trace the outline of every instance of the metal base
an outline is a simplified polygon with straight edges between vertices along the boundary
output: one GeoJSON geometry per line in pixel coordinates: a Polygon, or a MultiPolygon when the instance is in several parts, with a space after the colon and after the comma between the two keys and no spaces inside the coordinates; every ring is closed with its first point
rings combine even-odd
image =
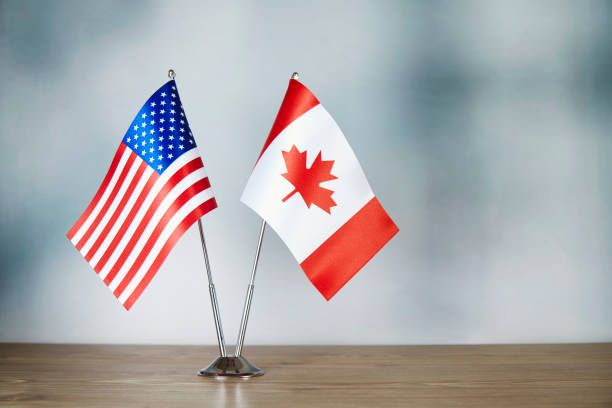
{"type": "Polygon", "coordinates": [[[206,368],[199,370],[198,375],[201,376],[212,376],[216,377],[223,376],[239,377],[246,378],[256,376],[260,376],[264,374],[264,371],[259,368],[254,366],[243,356],[236,357],[232,356],[226,357],[219,357],[210,365],[206,368]]]}

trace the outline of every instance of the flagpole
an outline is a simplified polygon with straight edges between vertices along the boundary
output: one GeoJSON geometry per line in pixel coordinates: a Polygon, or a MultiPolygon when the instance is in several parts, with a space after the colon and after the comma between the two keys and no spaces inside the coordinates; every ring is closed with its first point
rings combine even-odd
{"type": "Polygon", "coordinates": [[[202,247],[209,288],[209,292],[216,330],[219,352],[221,357],[226,357],[227,353],[226,352],[225,342],[222,328],[221,321],[215,288],[212,277],[203,230],[201,219],[198,219],[198,225],[202,247]]]}
{"type": "MultiPolygon", "coordinates": [[[[242,352],[247,325],[251,306],[254,288],[254,284],[257,267],[260,253],[265,230],[266,224],[265,220],[262,220],[260,232],[257,247],[252,271],[246,297],[241,321],[240,330],[237,341],[235,353],[235,357],[240,357],[242,352]]],[[[295,80],[299,79],[299,74],[295,71],[290,78],[295,80]]]]}
{"type": "Polygon", "coordinates": [[[240,326],[240,330],[236,345],[235,356],[237,357],[241,356],[245,336],[252,300],[254,288],[254,284],[258,262],[266,225],[265,220],[262,220],[260,232],[257,247],[249,284],[246,297],[240,326]]]}
{"type": "MultiPolygon", "coordinates": [[[[219,310],[215,287],[213,282],[204,234],[201,219],[198,219],[198,225],[201,242],[203,253],[209,288],[209,292],[216,331],[219,351],[221,357],[225,357],[227,355],[219,310]]],[[[174,80],[176,75],[174,69],[168,69],[168,75],[169,79],[174,80]]]]}

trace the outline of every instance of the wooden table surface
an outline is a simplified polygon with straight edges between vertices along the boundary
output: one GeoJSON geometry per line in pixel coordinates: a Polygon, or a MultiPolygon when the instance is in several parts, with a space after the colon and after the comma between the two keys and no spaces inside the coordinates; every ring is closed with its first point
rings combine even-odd
{"type": "Polygon", "coordinates": [[[0,406],[40,406],[179,407],[183,406],[290,407],[357,407],[612,407],[612,344],[439,346],[252,346],[245,347],[245,354],[251,362],[265,370],[265,376],[248,379],[220,379],[197,377],[195,372],[215,358],[215,348],[210,346],[132,346],[0,344],[0,406]]]}

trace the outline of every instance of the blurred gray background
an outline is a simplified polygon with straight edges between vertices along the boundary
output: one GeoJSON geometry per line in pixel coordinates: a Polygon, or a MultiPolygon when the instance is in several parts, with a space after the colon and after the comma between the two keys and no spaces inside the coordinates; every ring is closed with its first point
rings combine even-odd
{"type": "Polygon", "coordinates": [[[380,200],[401,231],[329,304],[311,285],[283,243],[272,230],[265,236],[246,346],[250,344],[364,344],[574,342],[612,341],[612,5],[607,1],[477,1],[141,2],[1,1],[0,70],[2,81],[0,120],[0,341],[213,344],[215,339],[197,228],[187,231],[131,312],[126,312],[64,235],[91,200],[130,121],[149,95],[167,80],[167,68],[175,68],[182,99],[220,206],[205,218],[205,228],[228,343],[235,339],[261,220],[238,199],[278,109],[291,73],[296,70],[343,129],[380,200]]]}

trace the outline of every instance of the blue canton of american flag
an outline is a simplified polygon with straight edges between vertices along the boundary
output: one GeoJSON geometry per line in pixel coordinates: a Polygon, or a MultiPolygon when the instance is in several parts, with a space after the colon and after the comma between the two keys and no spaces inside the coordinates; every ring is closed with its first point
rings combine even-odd
{"type": "Polygon", "coordinates": [[[196,146],[195,142],[185,115],[176,87],[174,80],[168,82],[152,95],[139,112],[124,137],[123,142],[129,147],[160,174],[177,158],[188,150],[196,146]]]}
{"type": "Polygon", "coordinates": [[[66,235],[126,309],[130,309],[154,276],[173,247],[186,230],[202,216],[217,206],[211,187],[179,97],[175,81],[171,80],[165,84],[150,97],[137,114],[125,135],[113,159],[109,170],[90,204],[66,235]]]}

